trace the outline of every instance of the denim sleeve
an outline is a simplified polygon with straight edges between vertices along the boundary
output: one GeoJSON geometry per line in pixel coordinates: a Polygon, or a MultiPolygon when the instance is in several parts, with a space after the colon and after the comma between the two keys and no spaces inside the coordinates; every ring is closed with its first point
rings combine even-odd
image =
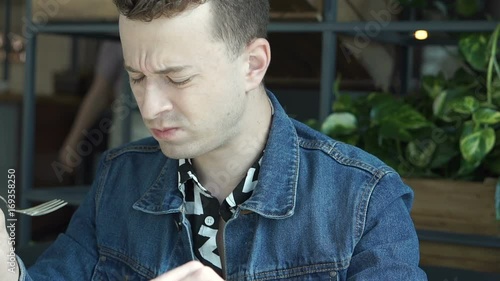
{"type": "MultiPolygon", "coordinates": [[[[95,265],[97,264],[98,259],[95,222],[96,214],[96,202],[100,193],[100,183],[107,172],[101,159],[98,171],[97,177],[93,184],[91,190],[73,216],[65,233],[59,235],[53,244],[40,256],[35,264],[27,270],[22,262],[19,262],[20,270],[20,281],[44,281],[65,280],[69,281],[74,280],[91,280],[95,265]]],[[[104,159],[106,154],[103,155],[102,159],[104,159]]]]}
{"type": "Polygon", "coordinates": [[[403,183],[397,173],[391,172],[383,177],[373,189],[368,205],[364,229],[355,248],[347,274],[347,280],[352,281],[379,280],[404,280],[419,281],[427,280],[426,274],[419,267],[419,243],[414,225],[410,215],[410,211],[413,199],[413,191],[403,183]]]}

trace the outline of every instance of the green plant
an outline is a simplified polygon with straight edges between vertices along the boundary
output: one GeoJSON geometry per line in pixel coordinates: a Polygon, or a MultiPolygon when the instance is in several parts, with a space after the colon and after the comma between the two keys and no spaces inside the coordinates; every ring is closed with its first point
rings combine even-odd
{"type": "Polygon", "coordinates": [[[337,140],[358,146],[378,157],[406,177],[430,177],[481,180],[489,176],[500,177],[500,67],[498,63],[497,52],[500,30],[500,24],[493,34],[477,34],[465,35],[460,39],[459,48],[466,66],[455,73],[453,77],[446,79],[442,74],[422,78],[421,93],[403,97],[385,93],[372,93],[367,95],[355,96],[340,93],[338,87],[340,79],[336,82],[334,87],[335,99],[332,109],[334,113],[321,123],[311,120],[307,123],[337,140]]]}

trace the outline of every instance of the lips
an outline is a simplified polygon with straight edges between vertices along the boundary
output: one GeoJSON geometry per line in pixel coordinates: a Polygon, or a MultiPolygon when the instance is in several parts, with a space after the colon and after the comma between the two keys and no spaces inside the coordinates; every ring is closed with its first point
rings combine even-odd
{"type": "Polygon", "coordinates": [[[152,131],[153,135],[158,139],[164,140],[168,140],[174,138],[177,132],[178,132],[179,128],[173,127],[169,128],[155,129],[152,129],[152,131]]]}

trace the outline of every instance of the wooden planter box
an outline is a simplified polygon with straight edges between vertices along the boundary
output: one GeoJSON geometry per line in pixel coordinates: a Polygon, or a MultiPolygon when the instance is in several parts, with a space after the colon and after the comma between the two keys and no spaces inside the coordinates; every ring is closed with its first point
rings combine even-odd
{"type": "MultiPolygon", "coordinates": [[[[404,179],[405,183],[412,187],[415,193],[415,199],[411,214],[417,230],[429,230],[449,233],[500,238],[500,221],[495,220],[495,198],[496,180],[487,180],[483,183],[424,179],[404,179]]],[[[500,247],[494,248],[464,245],[453,243],[425,241],[420,240],[421,252],[421,264],[427,266],[438,266],[465,269],[486,272],[500,272],[500,247]]]]}

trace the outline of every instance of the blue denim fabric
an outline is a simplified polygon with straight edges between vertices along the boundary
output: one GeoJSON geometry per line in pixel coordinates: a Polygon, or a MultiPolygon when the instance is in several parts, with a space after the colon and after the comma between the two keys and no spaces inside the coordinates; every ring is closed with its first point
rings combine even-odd
{"type": "MultiPolygon", "coordinates": [[[[227,280],[345,280],[410,281],[427,280],[425,273],[419,267],[419,247],[415,229],[409,214],[413,197],[412,190],[402,182],[398,174],[376,158],[359,149],[331,139],[288,117],[274,96],[269,92],[275,111],[256,189],[250,199],[241,205],[231,220],[224,226],[224,236],[227,280]]],[[[94,280],[147,280],[194,259],[189,222],[185,217],[182,196],[177,187],[177,160],[164,157],[155,139],[149,138],[107,152],[101,160],[97,177],[89,194],[74,215],[68,228],[29,270],[22,268],[21,280],[49,281],[94,280]]]]}

